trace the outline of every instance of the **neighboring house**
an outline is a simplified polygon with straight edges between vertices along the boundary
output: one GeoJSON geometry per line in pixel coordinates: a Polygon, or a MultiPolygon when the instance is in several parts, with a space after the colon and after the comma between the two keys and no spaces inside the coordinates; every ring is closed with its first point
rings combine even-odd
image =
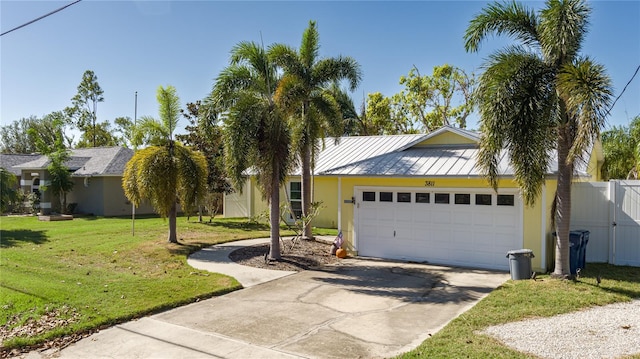
{"type": "MultiPolygon", "coordinates": [[[[313,194],[314,201],[322,201],[324,207],[314,222],[315,226],[338,228],[343,234],[347,249],[355,255],[501,270],[510,268],[505,254],[510,250],[525,248],[532,249],[536,258],[531,259],[534,270],[545,270],[549,264],[553,243],[550,213],[556,186],[557,163],[551,165],[541,196],[532,207],[524,206],[505,151],[500,163],[501,178],[497,194],[481,175],[476,160],[480,135],[476,132],[450,127],[443,127],[429,134],[347,137],[340,138],[338,144],[332,139],[326,139],[324,148],[319,152],[315,164],[313,194]]],[[[256,216],[267,209],[253,177],[244,186],[242,193],[236,192],[225,196],[225,217],[256,216]]],[[[601,146],[595,145],[587,161],[576,169],[576,181],[597,180],[602,161],[601,146]]],[[[288,179],[282,198],[289,198],[294,211],[300,212],[300,171],[288,179]]]]}
{"type": "MultiPolygon", "coordinates": [[[[65,164],[71,173],[74,184],[73,190],[67,194],[67,203],[76,203],[75,213],[91,214],[99,216],[111,216],[130,215],[132,211],[132,206],[125,196],[122,187],[122,177],[126,163],[133,157],[133,150],[121,147],[98,147],[71,150],[70,158],[65,164]]],[[[48,173],[47,168],[50,163],[49,157],[42,155],[2,155],[2,167],[5,163],[13,165],[5,167],[14,173],[18,173],[21,188],[25,191],[39,192],[41,196],[40,208],[45,212],[49,211],[52,207],[52,201],[59,201],[58,197],[53,199],[49,191],[41,192],[41,186],[48,184],[48,173]]],[[[143,214],[154,213],[153,208],[146,203],[135,209],[136,213],[143,214]]]]}

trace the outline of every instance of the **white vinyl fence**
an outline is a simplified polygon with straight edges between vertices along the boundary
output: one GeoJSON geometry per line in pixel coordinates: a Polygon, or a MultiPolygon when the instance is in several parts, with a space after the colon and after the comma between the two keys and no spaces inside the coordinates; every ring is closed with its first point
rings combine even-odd
{"type": "Polygon", "coordinates": [[[575,183],[572,187],[572,206],[571,225],[572,229],[585,229],[591,231],[586,251],[586,262],[606,262],[618,265],[640,266],[640,181],[611,181],[609,182],[595,182],[575,183]]]}

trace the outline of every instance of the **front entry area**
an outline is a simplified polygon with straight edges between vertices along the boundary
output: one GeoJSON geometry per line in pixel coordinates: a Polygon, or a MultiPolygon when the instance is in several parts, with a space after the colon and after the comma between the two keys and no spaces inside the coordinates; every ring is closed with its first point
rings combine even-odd
{"type": "Polygon", "coordinates": [[[356,187],[354,213],[356,233],[354,243],[359,256],[374,257],[469,267],[508,270],[509,264],[506,253],[510,250],[523,248],[523,204],[516,191],[501,191],[497,194],[490,189],[478,188],[459,188],[449,189],[382,187],[356,187]]]}

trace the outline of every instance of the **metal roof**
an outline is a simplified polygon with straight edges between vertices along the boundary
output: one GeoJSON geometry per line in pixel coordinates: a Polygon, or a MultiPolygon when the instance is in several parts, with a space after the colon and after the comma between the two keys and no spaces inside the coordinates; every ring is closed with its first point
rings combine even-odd
{"type": "MultiPolygon", "coordinates": [[[[316,156],[315,165],[315,173],[318,174],[353,163],[376,157],[381,155],[396,152],[423,140],[428,136],[425,134],[410,134],[408,135],[370,136],[361,136],[341,137],[336,144],[336,138],[325,138],[323,147],[316,156]]],[[[300,168],[293,171],[293,175],[300,175],[300,168]]]]}
{"type": "MultiPolygon", "coordinates": [[[[476,132],[450,127],[443,127],[429,134],[416,135],[343,137],[337,145],[331,140],[329,146],[319,153],[314,174],[333,176],[370,176],[427,177],[478,177],[483,175],[477,165],[478,145],[468,143],[456,144],[426,145],[415,146],[428,139],[437,136],[445,132],[451,132],[472,140],[479,144],[480,134],[476,132]]],[[[503,176],[513,176],[514,172],[507,151],[503,149],[498,164],[498,173],[503,176]]],[[[587,162],[581,161],[576,163],[575,174],[579,176],[587,176],[587,162]]],[[[551,160],[547,174],[553,175],[557,173],[557,160],[551,160]]],[[[554,151],[551,158],[557,158],[554,151]]]]}

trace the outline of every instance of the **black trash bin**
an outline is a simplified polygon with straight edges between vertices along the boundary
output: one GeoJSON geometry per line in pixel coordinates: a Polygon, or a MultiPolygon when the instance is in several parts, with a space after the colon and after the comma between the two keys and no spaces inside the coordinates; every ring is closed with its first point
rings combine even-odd
{"type": "MultiPolygon", "coordinates": [[[[589,235],[590,231],[586,230],[576,230],[570,231],[569,246],[569,254],[570,273],[573,275],[577,274],[577,269],[579,268],[584,269],[586,260],[585,258],[586,254],[586,245],[589,239],[589,235]]],[[[553,231],[554,240],[558,233],[554,232],[553,231]]]]}
{"type": "Polygon", "coordinates": [[[532,250],[528,249],[521,249],[519,250],[512,250],[507,252],[507,258],[509,258],[509,264],[511,279],[514,280],[530,279],[532,274],[531,264],[531,260],[534,256],[532,250]]]}
{"type": "Polygon", "coordinates": [[[569,251],[570,257],[569,259],[570,263],[570,273],[574,276],[577,272],[577,268],[580,268],[580,258],[582,243],[582,232],[570,231],[569,251]]]}
{"type": "Polygon", "coordinates": [[[579,254],[577,267],[583,269],[586,267],[586,249],[589,239],[590,231],[588,230],[583,229],[579,229],[571,232],[581,233],[581,241],[580,252],[579,254]]]}

